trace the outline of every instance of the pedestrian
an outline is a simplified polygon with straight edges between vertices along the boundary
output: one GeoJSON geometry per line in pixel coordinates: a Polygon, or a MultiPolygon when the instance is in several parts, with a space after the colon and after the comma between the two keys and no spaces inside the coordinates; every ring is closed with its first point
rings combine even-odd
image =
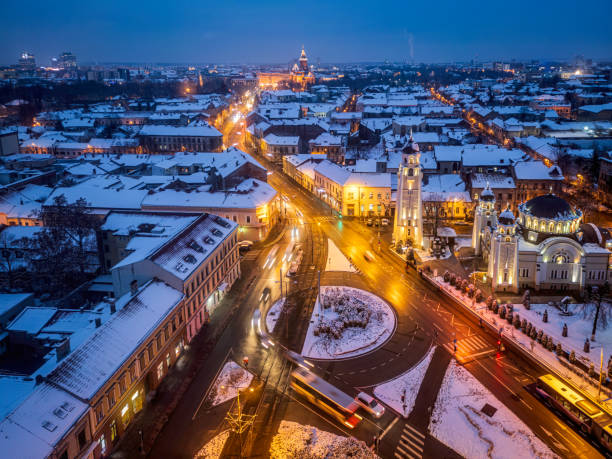
{"type": "Polygon", "coordinates": [[[243,365],[244,363],[245,368],[248,368],[249,359],[248,356],[244,356],[243,361],[243,365]]]}

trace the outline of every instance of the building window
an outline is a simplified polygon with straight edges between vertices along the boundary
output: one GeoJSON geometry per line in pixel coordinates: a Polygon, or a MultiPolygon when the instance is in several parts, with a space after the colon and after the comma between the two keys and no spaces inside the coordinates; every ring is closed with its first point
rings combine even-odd
{"type": "Polygon", "coordinates": [[[157,376],[158,380],[161,380],[163,377],[164,370],[163,363],[162,361],[158,366],[157,369],[157,376]]]}
{"type": "Polygon", "coordinates": [[[68,453],[67,448],[59,457],[59,459],[68,459],[68,453]]]}
{"type": "Polygon", "coordinates": [[[171,364],[171,357],[169,353],[168,353],[166,357],[166,366],[169,368],[171,364]]]}
{"type": "Polygon", "coordinates": [[[529,275],[529,269],[527,268],[521,268],[520,271],[520,276],[524,278],[528,277],[529,275]]]}
{"type": "Polygon", "coordinates": [[[117,427],[116,422],[117,421],[113,420],[110,425],[111,438],[111,442],[114,442],[117,437],[117,427]]]}
{"type": "Polygon", "coordinates": [[[247,224],[251,223],[251,218],[248,214],[246,217],[246,222],[247,224]]]}
{"type": "Polygon", "coordinates": [[[78,434],[77,438],[79,446],[80,451],[81,450],[85,447],[87,442],[86,438],[85,429],[83,428],[78,434]]]}
{"type": "Polygon", "coordinates": [[[99,443],[101,448],[101,452],[103,455],[106,451],[106,441],[104,433],[103,435],[101,435],[99,439],[99,443]]]}

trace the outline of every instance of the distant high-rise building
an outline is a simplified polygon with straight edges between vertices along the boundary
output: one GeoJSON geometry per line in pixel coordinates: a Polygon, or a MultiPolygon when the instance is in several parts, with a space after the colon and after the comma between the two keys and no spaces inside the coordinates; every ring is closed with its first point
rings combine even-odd
{"type": "Polygon", "coordinates": [[[18,61],[18,65],[20,69],[25,70],[34,70],[36,67],[35,55],[27,52],[23,52],[20,57],[18,61]]]}
{"type": "Polygon", "coordinates": [[[59,59],[59,63],[61,68],[66,69],[73,69],[77,67],[77,65],[76,56],[70,52],[64,52],[60,54],[59,59]]]}

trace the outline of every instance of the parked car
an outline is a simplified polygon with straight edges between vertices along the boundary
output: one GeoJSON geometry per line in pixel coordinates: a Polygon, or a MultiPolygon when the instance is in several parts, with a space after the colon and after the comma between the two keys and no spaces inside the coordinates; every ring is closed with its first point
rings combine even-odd
{"type": "Polygon", "coordinates": [[[366,411],[374,416],[374,417],[379,418],[384,414],[385,408],[373,397],[368,394],[363,392],[359,392],[355,398],[355,401],[366,411]]]}
{"type": "Polygon", "coordinates": [[[373,220],[372,218],[368,218],[366,222],[367,226],[371,227],[373,224],[373,220]]]}
{"type": "Polygon", "coordinates": [[[390,222],[389,223],[389,219],[385,218],[383,218],[381,222],[382,226],[388,226],[390,222]]]}

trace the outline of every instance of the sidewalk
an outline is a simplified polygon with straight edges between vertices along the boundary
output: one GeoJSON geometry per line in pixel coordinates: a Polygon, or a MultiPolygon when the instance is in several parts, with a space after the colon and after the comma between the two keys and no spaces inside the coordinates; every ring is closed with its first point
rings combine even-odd
{"type": "Polygon", "coordinates": [[[429,425],[431,414],[437,398],[438,392],[442,384],[446,370],[451,360],[450,354],[441,346],[437,346],[435,350],[429,366],[426,372],[415,400],[415,404],[412,411],[408,417],[408,422],[423,431],[427,431],[429,425]]]}

